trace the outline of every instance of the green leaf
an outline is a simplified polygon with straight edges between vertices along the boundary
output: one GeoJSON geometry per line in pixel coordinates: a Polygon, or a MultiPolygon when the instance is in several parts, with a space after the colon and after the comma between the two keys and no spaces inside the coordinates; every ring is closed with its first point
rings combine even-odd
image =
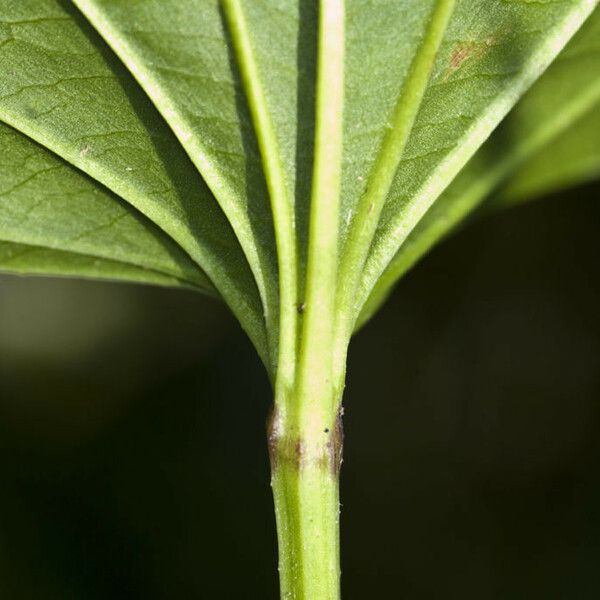
{"type": "MultiPolygon", "coordinates": [[[[406,149],[402,156],[367,260],[356,303],[359,309],[398,250],[425,213],[526,90],[547,67],[597,4],[594,0],[551,2],[497,2],[471,0],[458,2],[435,65],[406,149]]],[[[349,88],[347,109],[348,117],[348,168],[344,180],[347,185],[353,185],[353,195],[366,193],[370,180],[361,173],[373,164],[385,133],[390,111],[401,88],[390,72],[398,73],[401,82],[406,79],[412,57],[422,36],[423,23],[431,4],[419,0],[410,11],[406,2],[398,3],[377,16],[376,26],[365,27],[375,15],[370,2],[355,3],[364,7],[355,16],[361,36],[349,44],[349,88]],[[390,68],[390,56],[402,58],[390,68]]]]}
{"type": "MultiPolygon", "coordinates": [[[[473,0],[458,2],[446,32],[444,18],[440,21],[439,40],[430,46],[426,37],[434,5],[448,16],[453,3],[417,0],[386,4],[377,10],[369,0],[348,0],[344,159],[339,242],[342,262],[348,250],[347,237],[361,201],[371,187],[380,156],[387,156],[386,136],[393,126],[393,113],[400,97],[413,116],[406,123],[406,142],[384,168],[386,184],[379,193],[386,205],[373,211],[371,222],[380,222],[367,256],[364,249],[348,261],[340,281],[339,319],[351,323],[377,280],[417,222],[535,79],[540,75],[595,6],[595,0],[568,0],[550,3],[496,2],[473,0]],[[365,268],[357,289],[345,275],[361,272],[365,268]],[[426,86],[423,93],[410,93],[412,79],[426,86]],[[428,52],[435,61],[426,67],[428,52]]],[[[77,4],[129,68],[166,119],[215,194],[233,226],[249,260],[267,306],[268,330],[277,330],[275,291],[268,286],[277,279],[277,260],[262,165],[272,183],[265,160],[265,131],[270,130],[268,146],[281,165],[280,190],[295,206],[300,261],[298,291],[301,299],[306,253],[308,194],[299,195],[297,181],[309,181],[308,159],[302,149],[312,146],[305,129],[313,88],[314,55],[303,43],[307,31],[317,31],[316,12],[297,0],[279,0],[273,3],[236,1],[239,21],[243,23],[246,50],[231,44],[217,0],[147,0],[128,4],[105,0],[75,0],[77,4]],[[244,57],[251,59],[253,75],[243,83],[239,73],[249,69],[244,57]],[[259,98],[266,121],[257,117],[255,98],[259,98]]],[[[291,310],[287,299],[283,310],[291,310]]]]}
{"type": "MultiPolygon", "coordinates": [[[[122,61],[122,66],[68,4],[55,0],[26,0],[18,5],[0,0],[0,67],[6,75],[0,81],[0,118],[77,166],[138,209],[168,234],[203,270],[252,336],[274,373],[282,343],[293,356],[300,329],[295,309],[304,303],[312,158],[321,149],[314,146],[314,106],[318,13],[311,3],[294,0],[255,2],[244,0],[219,0],[142,0],[126,3],[109,0],[75,0],[75,4],[122,61]],[[148,96],[142,94],[124,65],[148,96]]],[[[337,293],[338,338],[343,341],[363,303],[417,223],[530,85],[538,77],[597,4],[596,0],[564,0],[553,2],[461,0],[411,0],[374,7],[370,0],[347,0],[343,168],[338,240],[341,267],[337,293]]]]}
{"type": "MultiPolygon", "coordinates": [[[[0,242],[0,272],[23,275],[44,275],[112,280],[171,287],[188,287],[185,282],[165,274],[141,268],[130,264],[98,258],[93,256],[9,242],[0,242]]],[[[194,286],[190,286],[191,289],[199,289],[194,286]]]]}
{"type": "MultiPolygon", "coordinates": [[[[55,155],[6,125],[0,123],[0,145],[3,151],[0,157],[0,240],[6,244],[2,264],[3,269],[16,264],[22,271],[25,259],[34,268],[33,247],[38,257],[44,252],[44,265],[55,264],[58,273],[63,274],[76,263],[78,274],[82,274],[84,265],[88,264],[92,270],[88,276],[104,270],[116,278],[119,266],[123,271],[121,279],[126,279],[126,274],[135,274],[135,281],[153,283],[158,280],[176,285],[186,285],[215,295],[214,288],[206,276],[176,244],[135,209],[55,155]],[[26,246],[27,254],[10,246],[15,244],[26,246]],[[95,260],[111,264],[101,269],[94,265],[95,260]],[[56,262],[49,261],[52,251],[56,251],[56,262]],[[61,260],[68,257],[68,264],[61,266],[61,260]]],[[[34,270],[40,273],[39,264],[34,270]]]]}
{"type": "Polygon", "coordinates": [[[0,120],[7,125],[0,127],[0,268],[14,272],[36,272],[103,277],[212,290],[226,301],[253,340],[275,383],[275,403],[269,436],[280,545],[282,596],[328,600],[339,597],[338,474],[341,455],[340,419],[347,346],[362,306],[365,317],[377,308],[392,284],[416,259],[521,167],[529,172],[513,180],[512,190],[538,187],[546,174],[533,156],[553,140],[567,148],[577,141],[567,138],[569,125],[589,123],[600,92],[596,69],[598,36],[593,24],[582,51],[569,49],[503,124],[497,127],[597,6],[596,0],[145,0],[0,0],[0,120]]]}
{"type": "Polygon", "coordinates": [[[273,359],[277,351],[279,312],[277,257],[271,212],[262,164],[251,117],[241,84],[238,69],[218,0],[145,0],[141,2],[127,3],[98,0],[74,0],[76,4],[136,78],[171,128],[210,188],[230,223],[248,260],[262,298],[273,359]]]}
{"type": "MultiPolygon", "coordinates": [[[[299,223],[295,223],[293,193],[291,183],[295,174],[288,168],[295,163],[285,159],[284,150],[290,146],[281,135],[283,124],[272,118],[269,93],[271,81],[264,81],[261,71],[261,44],[257,44],[251,37],[250,30],[253,23],[244,9],[240,0],[224,0],[222,4],[229,28],[233,50],[236,56],[243,86],[256,135],[271,205],[277,260],[279,295],[279,317],[274,333],[279,332],[275,339],[278,343],[277,372],[277,387],[276,396],[283,396],[292,385],[296,368],[295,362],[298,328],[298,275],[299,267],[296,229],[299,223]]],[[[268,12],[263,21],[269,24],[268,12]]],[[[292,132],[288,132],[290,136],[294,139],[292,132]]]]}
{"type": "Polygon", "coordinates": [[[598,141],[600,134],[600,121],[597,116],[600,102],[600,11],[597,9],[553,64],[528,92],[440,198],[436,201],[405,242],[378,281],[360,317],[358,326],[362,325],[377,309],[389,294],[395,282],[438,242],[466,218],[484,200],[510,177],[515,178],[501,194],[502,202],[529,194],[541,193],[583,173],[591,175],[598,166],[598,141]],[[563,172],[560,165],[561,152],[565,161],[563,172]]]}
{"type": "Polygon", "coordinates": [[[92,177],[135,207],[171,237],[201,268],[236,315],[265,359],[268,354],[262,306],[251,271],[229,224],[202,179],[170,130],[131,76],[77,11],[67,3],[56,0],[25,0],[15,3],[10,0],[0,1],[0,119],[57,154],[92,177]]]}
{"type": "MultiPolygon", "coordinates": [[[[600,178],[600,97],[594,107],[575,123],[526,162],[508,181],[502,188],[493,203],[495,207],[507,206],[533,199],[577,185],[600,178]]],[[[600,65],[595,76],[600,79],[600,65]]]]}
{"type": "Polygon", "coordinates": [[[600,176],[600,9],[596,9],[549,70],[535,86],[535,105],[532,98],[528,99],[529,107],[524,106],[511,119],[512,135],[520,135],[523,121],[532,122],[546,120],[550,123],[556,123],[553,134],[538,142],[530,157],[520,163],[495,196],[494,205],[500,206],[539,197],[550,192],[556,191],[600,176]]]}

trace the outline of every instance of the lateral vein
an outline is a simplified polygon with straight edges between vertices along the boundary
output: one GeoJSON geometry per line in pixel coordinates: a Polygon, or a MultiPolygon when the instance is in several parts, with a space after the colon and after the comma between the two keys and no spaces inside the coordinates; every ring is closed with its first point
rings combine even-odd
{"type": "MultiPolygon", "coordinates": [[[[338,281],[336,336],[342,348],[351,333],[355,316],[354,301],[364,267],[379,221],[381,213],[393,182],[424,97],[438,52],[455,6],[456,0],[436,0],[421,44],[412,62],[408,76],[400,92],[391,120],[389,129],[383,140],[369,177],[365,192],[359,201],[342,252],[338,281]]],[[[342,363],[341,357],[336,357],[337,362],[342,363]]]]}
{"type": "Polygon", "coordinates": [[[274,341],[278,339],[278,348],[271,351],[277,354],[277,371],[276,388],[276,398],[281,398],[285,393],[285,388],[292,387],[295,372],[297,327],[298,255],[292,204],[284,171],[278,141],[264,90],[260,72],[253,49],[251,37],[240,0],[221,0],[227,21],[259,147],[272,211],[278,260],[279,292],[279,336],[273,336],[274,341]]]}

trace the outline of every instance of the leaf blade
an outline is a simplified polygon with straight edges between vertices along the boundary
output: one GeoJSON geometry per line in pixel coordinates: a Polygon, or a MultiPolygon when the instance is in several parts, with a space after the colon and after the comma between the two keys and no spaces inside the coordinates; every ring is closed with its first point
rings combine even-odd
{"type": "Polygon", "coordinates": [[[544,149],[535,155],[514,173],[492,202],[495,208],[507,207],[531,200],[600,178],[600,125],[600,100],[590,111],[544,149]]]}
{"type": "Polygon", "coordinates": [[[155,279],[161,274],[165,280],[179,281],[214,295],[215,291],[209,279],[165,234],[134,209],[111,193],[98,187],[96,183],[53,154],[12,128],[0,123],[0,145],[3,151],[0,161],[0,239],[5,243],[18,244],[80,256],[87,256],[92,260],[109,261],[114,267],[119,264],[136,273],[138,281],[146,270],[155,279]]]}
{"type": "MultiPolygon", "coordinates": [[[[531,161],[539,160],[542,165],[550,158],[550,169],[561,156],[555,144],[561,144],[561,138],[580,140],[582,136],[589,136],[590,144],[584,151],[592,151],[590,174],[595,172],[600,122],[597,109],[600,105],[600,80],[598,76],[600,60],[600,47],[597,42],[600,31],[600,10],[596,10],[557,59],[520,101],[504,123],[500,126],[443,194],[436,201],[407,239],[378,281],[362,311],[357,327],[362,326],[376,311],[386,299],[395,283],[427,252],[457,226],[496,189],[514,173],[527,170],[531,161]]],[[[545,169],[539,166],[540,170],[537,180],[529,182],[533,190],[543,190],[545,169]]],[[[567,143],[564,154],[571,154],[571,144],[567,143]]],[[[511,197],[510,185],[504,203],[511,197]]]]}
{"type": "Polygon", "coordinates": [[[262,356],[266,355],[263,310],[253,277],[233,232],[203,181],[171,132],[130,75],[76,9],[58,0],[29,0],[16,4],[7,0],[0,0],[0,39],[5,40],[0,50],[0,119],[10,124],[88,174],[139,209],[179,244],[207,274],[250,335],[262,356]]]}
{"type": "Polygon", "coordinates": [[[338,317],[336,321],[337,335],[345,346],[353,328],[355,296],[383,208],[389,193],[425,94],[439,49],[455,7],[455,0],[437,0],[428,19],[423,39],[413,59],[393,110],[388,130],[384,136],[366,181],[365,191],[358,201],[348,228],[345,243],[343,247],[338,278],[338,317]]]}
{"type": "MultiPolygon", "coordinates": [[[[89,255],[23,244],[0,241],[0,272],[7,274],[28,276],[33,275],[49,277],[62,277],[101,280],[197,290],[199,288],[169,275],[132,265],[89,255]]],[[[211,296],[214,292],[204,291],[211,296]]]]}
{"type": "MultiPolygon", "coordinates": [[[[455,101],[452,112],[464,110],[471,105],[478,107],[474,118],[470,118],[456,130],[460,135],[453,134],[447,139],[454,140],[451,146],[442,148],[441,159],[437,157],[432,165],[428,154],[416,154],[421,170],[426,169],[428,175],[423,179],[414,173],[408,180],[406,170],[410,163],[401,166],[396,179],[398,185],[390,197],[395,199],[386,206],[380,225],[380,235],[373,245],[366,265],[357,303],[357,314],[381,275],[399,248],[435,200],[519,98],[548,65],[597,5],[596,0],[577,2],[569,2],[558,5],[536,5],[532,17],[530,5],[513,7],[510,3],[494,8],[497,14],[489,16],[517,19],[522,30],[527,25],[533,28],[520,35],[513,33],[497,44],[496,52],[510,52],[510,45],[518,43],[519,54],[513,57],[510,65],[489,80],[480,76],[475,77],[476,86],[462,87],[463,81],[458,77],[458,85],[463,94],[449,98],[446,89],[458,71],[453,71],[447,80],[443,81],[447,67],[453,65],[452,37],[442,50],[437,73],[438,81],[434,83],[431,95],[416,123],[413,141],[416,145],[423,127],[427,130],[426,119],[435,112],[436,96],[443,90],[442,97],[447,106],[451,99],[455,101]],[[545,14],[546,19],[540,19],[539,14],[545,14]],[[419,159],[425,155],[425,162],[419,159]]],[[[477,3],[462,3],[462,12],[455,14],[453,21],[459,29],[461,21],[468,22],[468,13],[477,3]]],[[[439,135],[432,138],[433,147],[440,144],[439,135]]],[[[409,145],[409,153],[416,150],[409,145]]]]}
{"type": "Polygon", "coordinates": [[[160,112],[208,185],[232,227],[248,261],[261,297],[267,328],[270,334],[271,371],[275,365],[273,333],[277,333],[278,319],[277,266],[272,223],[259,153],[256,148],[251,119],[240,95],[238,79],[234,69],[218,0],[177,2],[173,0],[153,0],[126,5],[98,0],[73,0],[76,5],[119,57],[136,79],[160,112]]]}
{"type": "MultiPolygon", "coordinates": [[[[357,301],[357,308],[365,301],[375,283],[402,243],[428,208],[522,94],[547,66],[597,4],[593,1],[566,2],[552,5],[518,5],[514,3],[497,3],[487,9],[475,0],[459,4],[440,54],[432,82],[429,87],[423,107],[417,119],[404,161],[400,165],[394,188],[383,213],[378,232],[365,268],[357,301]],[[464,60],[455,68],[457,53],[470,33],[477,34],[476,41],[490,49],[487,55],[470,64],[464,60]],[[442,114],[447,121],[445,127],[437,127],[442,114]],[[494,34],[494,43],[486,40],[494,34]],[[485,67],[497,69],[486,72],[485,67]],[[461,69],[465,70],[466,76],[461,76],[461,69]]],[[[385,103],[378,110],[385,116],[385,103]]]]}
{"type": "Polygon", "coordinates": [[[298,315],[298,263],[296,234],[294,226],[294,206],[290,195],[277,134],[271,116],[271,108],[268,104],[262,76],[256,57],[244,10],[239,0],[225,0],[222,5],[227,20],[245,91],[259,146],[268,191],[270,199],[275,238],[279,287],[279,318],[276,338],[277,350],[277,386],[276,395],[282,395],[292,386],[295,371],[298,315]]]}

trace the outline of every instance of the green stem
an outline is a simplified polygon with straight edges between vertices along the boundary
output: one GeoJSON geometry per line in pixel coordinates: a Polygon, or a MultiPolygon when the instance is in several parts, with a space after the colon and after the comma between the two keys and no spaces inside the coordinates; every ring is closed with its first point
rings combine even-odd
{"type": "Polygon", "coordinates": [[[279,568],[281,600],[340,600],[339,538],[339,470],[341,465],[342,443],[341,417],[336,417],[329,427],[322,429],[317,439],[308,439],[294,431],[276,409],[271,419],[268,436],[272,471],[271,485],[275,504],[279,550],[279,568]]]}
{"type": "Polygon", "coordinates": [[[315,151],[309,226],[304,311],[294,387],[283,397],[276,396],[269,436],[272,471],[272,484],[278,529],[281,596],[283,600],[339,600],[340,594],[339,543],[339,468],[341,463],[342,429],[339,413],[342,387],[333,377],[335,294],[337,273],[344,73],[344,0],[320,0],[316,96],[315,151]]]}
{"type": "Polygon", "coordinates": [[[298,277],[296,241],[291,199],[287,188],[278,144],[241,0],[221,0],[224,10],[259,146],[272,208],[278,259],[280,307],[275,405],[269,433],[273,491],[278,529],[282,599],[288,600],[338,600],[340,592],[339,556],[339,469],[341,462],[342,432],[339,411],[342,386],[333,379],[333,338],[336,290],[342,143],[342,123],[344,76],[344,0],[320,0],[315,122],[315,150],[311,200],[302,327],[298,323],[298,277]]]}

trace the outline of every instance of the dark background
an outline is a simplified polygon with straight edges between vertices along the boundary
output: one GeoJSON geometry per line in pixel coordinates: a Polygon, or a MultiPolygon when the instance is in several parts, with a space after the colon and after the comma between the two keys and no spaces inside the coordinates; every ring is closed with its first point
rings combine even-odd
{"type": "MultiPolygon", "coordinates": [[[[383,310],[352,344],[346,398],[346,449],[342,476],[344,600],[375,598],[434,599],[592,599],[600,596],[600,339],[599,186],[589,186],[481,220],[442,245],[407,276],[383,310]]],[[[268,599],[276,597],[274,532],[264,435],[270,392],[261,364],[234,321],[218,303],[190,293],[116,284],[0,277],[0,599],[5,600],[75,600],[268,599]]]]}

